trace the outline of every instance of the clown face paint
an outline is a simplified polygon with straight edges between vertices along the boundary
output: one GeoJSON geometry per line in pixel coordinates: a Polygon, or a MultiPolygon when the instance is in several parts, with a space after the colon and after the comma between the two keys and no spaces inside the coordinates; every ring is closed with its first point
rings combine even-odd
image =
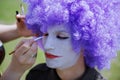
{"type": "Polygon", "coordinates": [[[46,62],[47,66],[51,68],[64,69],[72,66],[76,63],[78,59],[80,54],[79,53],[75,53],[73,49],[72,48],[71,42],[71,38],[70,34],[63,25],[58,25],[60,26],[55,26],[51,28],[48,28],[48,30],[46,34],[44,36],[43,41],[44,51],[45,49],[46,62]]]}

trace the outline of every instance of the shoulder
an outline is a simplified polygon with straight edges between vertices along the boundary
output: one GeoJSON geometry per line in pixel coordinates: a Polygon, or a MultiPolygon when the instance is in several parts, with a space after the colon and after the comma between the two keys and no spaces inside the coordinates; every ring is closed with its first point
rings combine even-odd
{"type": "Polygon", "coordinates": [[[106,80],[101,74],[100,72],[93,68],[91,69],[90,70],[89,74],[93,74],[93,76],[94,80],[106,80]]]}
{"type": "Polygon", "coordinates": [[[82,80],[90,80],[88,79],[93,80],[107,80],[105,79],[104,79],[102,75],[101,76],[100,72],[93,68],[87,67],[87,68],[83,76],[82,75],[82,80]]]}
{"type": "Polygon", "coordinates": [[[96,71],[96,77],[95,75],[96,80],[108,80],[104,78],[100,73],[96,71]]]}
{"type": "MultiPolygon", "coordinates": [[[[43,78],[48,78],[47,77],[47,75],[49,75],[49,73],[51,69],[52,68],[48,68],[45,63],[41,63],[43,64],[39,64],[31,69],[29,72],[26,77],[26,80],[43,80],[43,78]]],[[[46,79],[46,80],[47,80],[48,79],[46,79]]]]}

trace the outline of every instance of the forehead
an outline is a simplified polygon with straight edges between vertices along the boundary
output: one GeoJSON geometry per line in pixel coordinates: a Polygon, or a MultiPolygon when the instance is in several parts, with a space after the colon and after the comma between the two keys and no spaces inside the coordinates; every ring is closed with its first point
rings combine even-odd
{"type": "Polygon", "coordinates": [[[67,32],[68,34],[68,29],[63,25],[54,25],[56,26],[52,26],[48,27],[47,32],[67,32]]]}

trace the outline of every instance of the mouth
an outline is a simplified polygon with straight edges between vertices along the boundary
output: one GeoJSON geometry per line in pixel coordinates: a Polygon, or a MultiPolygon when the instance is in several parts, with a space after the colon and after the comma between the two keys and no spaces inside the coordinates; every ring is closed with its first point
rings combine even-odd
{"type": "Polygon", "coordinates": [[[53,55],[49,53],[45,53],[45,56],[50,59],[54,59],[62,56],[53,55]]]}

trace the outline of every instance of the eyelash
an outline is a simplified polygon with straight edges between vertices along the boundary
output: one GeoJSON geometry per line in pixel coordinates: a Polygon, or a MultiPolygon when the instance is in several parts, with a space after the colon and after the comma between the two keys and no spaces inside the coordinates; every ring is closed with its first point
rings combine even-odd
{"type": "Polygon", "coordinates": [[[48,36],[48,33],[47,33],[42,36],[48,36]]]}
{"type": "MultiPolygon", "coordinates": [[[[68,39],[70,37],[62,37],[58,35],[56,37],[60,39],[68,39]]],[[[46,36],[44,37],[48,36],[48,33],[47,33],[43,35],[46,36]]]]}
{"type": "Polygon", "coordinates": [[[65,37],[57,36],[57,38],[62,39],[68,39],[70,37],[65,37]]]}

